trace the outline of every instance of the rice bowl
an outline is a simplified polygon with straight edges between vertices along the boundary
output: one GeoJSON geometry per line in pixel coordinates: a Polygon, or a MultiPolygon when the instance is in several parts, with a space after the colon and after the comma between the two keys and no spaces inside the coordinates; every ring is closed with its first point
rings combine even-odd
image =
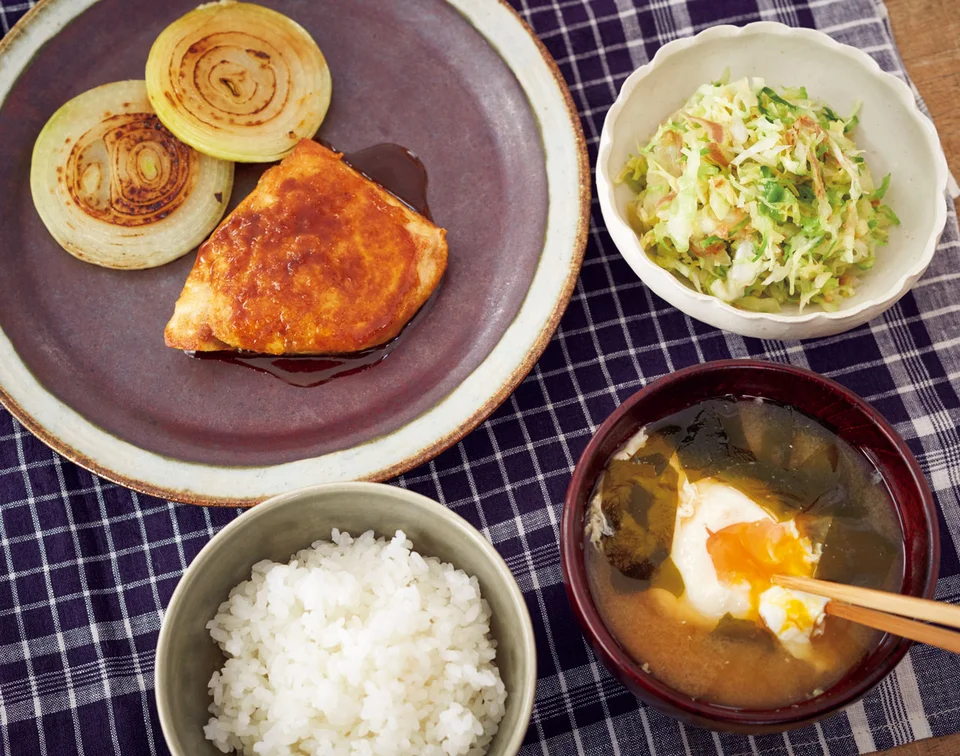
{"type": "Polygon", "coordinates": [[[490,607],[481,596],[477,579],[434,557],[422,557],[400,530],[388,541],[368,531],[356,539],[334,528],[330,541],[318,541],[295,555],[285,564],[264,560],[254,565],[251,578],[234,588],[207,627],[227,657],[225,665],[212,675],[209,685],[213,698],[205,734],[224,754],[235,750],[251,756],[286,756],[294,754],[375,754],[383,756],[417,753],[426,756],[474,756],[485,752],[505,711],[506,691],[495,663],[496,643],[489,636],[490,607]]]}
{"type": "MultiPolygon", "coordinates": [[[[210,681],[233,658],[212,638],[209,626],[237,586],[251,580],[254,565],[265,560],[289,568],[291,558],[321,539],[329,540],[334,529],[357,536],[370,530],[389,542],[400,529],[427,563],[431,556],[476,579],[483,601],[468,599],[478,616],[465,616],[463,609],[449,613],[468,623],[488,622],[490,647],[495,645],[495,663],[506,695],[501,720],[485,751],[486,756],[513,756],[521,749],[531,716],[536,684],[536,649],[532,623],[523,594],[506,563],[488,539],[456,513],[425,496],[392,486],[369,483],[345,483],[314,486],[273,498],[248,511],[215,534],[191,561],[168,602],[157,643],[154,682],[157,714],[171,756],[218,756],[223,752],[204,734],[212,718],[210,681]],[[484,602],[489,606],[488,619],[482,619],[484,602]]],[[[323,675],[308,657],[306,674],[290,665],[287,670],[300,675],[298,693],[312,688],[323,675]]],[[[259,686],[259,676],[242,681],[249,691],[259,686]]],[[[356,753],[377,753],[361,740],[356,753]]],[[[238,603],[252,611],[256,604],[246,598],[238,603]]],[[[278,622],[269,621],[277,632],[288,633],[278,622]]],[[[350,749],[314,751],[321,753],[350,753],[350,749]]],[[[403,753],[425,752],[414,744],[403,753]]],[[[496,706],[496,691],[488,688],[489,698],[496,706]]],[[[294,626],[298,609],[287,613],[294,626]]],[[[302,695],[303,707],[315,705],[302,695]]],[[[336,584],[347,583],[338,572],[336,584]]],[[[277,708],[290,708],[289,698],[277,708]]],[[[270,735],[280,741],[281,729],[270,735]]],[[[400,578],[394,573],[388,578],[396,583],[400,578]]],[[[421,586],[421,598],[431,594],[421,586]]],[[[451,660],[463,667],[462,657],[451,660]]],[[[224,732],[230,729],[221,716],[224,732]]],[[[318,601],[310,609],[316,613],[318,601]]]]}

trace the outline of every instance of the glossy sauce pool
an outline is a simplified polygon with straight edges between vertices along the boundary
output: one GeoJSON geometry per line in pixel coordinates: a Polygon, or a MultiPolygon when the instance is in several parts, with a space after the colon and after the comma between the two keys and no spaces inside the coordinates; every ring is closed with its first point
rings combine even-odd
{"type": "MultiPolygon", "coordinates": [[[[188,352],[193,358],[223,362],[269,374],[293,386],[306,388],[320,386],[336,378],[355,374],[369,369],[383,361],[398,347],[406,332],[428,311],[435,293],[395,338],[384,344],[357,353],[334,355],[302,356],[277,356],[230,351],[188,352]]],[[[421,215],[432,220],[427,200],[427,172],[422,162],[414,153],[397,144],[383,143],[349,153],[344,153],[343,160],[368,178],[374,181],[421,215]]]]}

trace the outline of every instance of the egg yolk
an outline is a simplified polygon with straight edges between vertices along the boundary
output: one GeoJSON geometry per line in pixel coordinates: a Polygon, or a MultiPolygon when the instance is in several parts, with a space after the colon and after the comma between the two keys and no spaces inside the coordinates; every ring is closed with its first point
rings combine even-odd
{"type": "Polygon", "coordinates": [[[729,525],[716,532],[709,532],[706,545],[720,581],[733,584],[745,581],[749,583],[754,598],[771,586],[771,577],[777,574],[808,576],[812,574],[816,561],[808,538],[800,537],[793,522],[781,523],[766,519],[750,522],[742,522],[729,525]]]}
{"type": "Polygon", "coordinates": [[[788,631],[791,627],[803,632],[809,632],[816,620],[804,602],[795,598],[791,598],[783,608],[786,615],[782,626],[776,634],[779,636],[788,631]]]}

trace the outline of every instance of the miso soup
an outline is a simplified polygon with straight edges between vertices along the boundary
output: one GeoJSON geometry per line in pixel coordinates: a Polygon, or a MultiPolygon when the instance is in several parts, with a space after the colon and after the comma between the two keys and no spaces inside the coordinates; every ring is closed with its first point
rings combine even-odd
{"type": "Polygon", "coordinates": [[[800,575],[895,591],[902,581],[903,558],[900,526],[890,495],[869,459],[822,425],[792,408],[766,400],[725,398],[708,400],[645,427],[609,459],[591,499],[585,530],[585,559],[590,588],[601,617],[621,646],[646,670],[671,687],[694,698],[738,708],[763,709],[789,705],[813,697],[837,682],[880,638],[876,631],[824,614],[825,599],[772,585],[774,574],[800,575]]]}

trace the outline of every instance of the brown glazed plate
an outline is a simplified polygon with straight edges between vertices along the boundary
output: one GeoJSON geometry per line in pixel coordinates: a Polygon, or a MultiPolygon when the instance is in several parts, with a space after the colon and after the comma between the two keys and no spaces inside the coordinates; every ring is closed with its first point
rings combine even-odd
{"type": "MultiPolygon", "coordinates": [[[[589,219],[589,168],[580,121],[556,65],[527,26],[506,3],[489,0],[309,0],[262,0],[305,26],[321,47],[333,74],[333,100],[317,138],[348,154],[381,143],[397,143],[417,154],[428,172],[428,200],[434,220],[449,231],[450,266],[435,296],[387,358],[370,369],[306,389],[236,365],[191,358],[163,345],[163,331],[195,255],[148,271],[114,271],[82,263],[61,250],[46,231],[32,205],[28,181],[33,142],[48,117],[67,100],[97,84],[142,77],[150,44],[165,26],[197,4],[196,0],[41,0],[0,44],[0,400],[24,425],[58,452],[108,479],[147,493],[185,502],[246,505],[312,483],[389,478],[429,459],[470,432],[506,398],[541,355],[570,297],[581,264],[589,219]]],[[[251,188],[262,168],[239,165],[232,206],[251,188]]]]}

